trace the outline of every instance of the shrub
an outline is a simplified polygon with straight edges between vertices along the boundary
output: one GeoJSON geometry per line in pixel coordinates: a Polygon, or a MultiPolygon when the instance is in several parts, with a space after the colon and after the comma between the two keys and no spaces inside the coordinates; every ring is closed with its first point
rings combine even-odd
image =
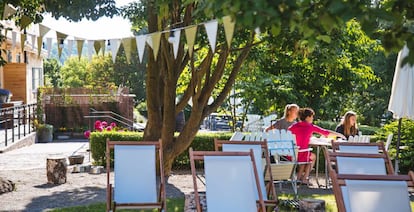
{"type": "MultiPolygon", "coordinates": [[[[414,147],[414,122],[407,119],[403,119],[401,127],[401,139],[400,146],[406,146],[407,149],[400,150],[400,158],[399,165],[401,173],[406,173],[410,170],[414,170],[414,153],[412,150],[414,147]]],[[[397,120],[385,125],[377,131],[376,136],[381,140],[385,141],[390,133],[394,134],[391,144],[389,148],[389,153],[391,158],[395,158],[396,154],[396,148],[398,136],[398,120],[397,120]]]]}
{"type": "MultiPolygon", "coordinates": [[[[104,131],[102,132],[92,132],[90,135],[90,146],[92,157],[94,160],[95,165],[101,165],[105,166],[106,164],[105,158],[106,144],[106,139],[117,141],[139,141],[143,140],[143,132],[130,132],[104,131]]],[[[197,135],[188,149],[178,156],[176,158],[173,164],[173,169],[190,169],[190,164],[188,150],[191,146],[194,150],[213,151],[214,149],[214,138],[226,140],[230,139],[232,133],[213,133],[208,132],[204,133],[198,133],[197,135]]]]}
{"type": "Polygon", "coordinates": [[[358,126],[360,133],[361,131],[363,135],[375,135],[376,133],[379,129],[380,128],[376,127],[365,125],[360,125],[358,126]]]}

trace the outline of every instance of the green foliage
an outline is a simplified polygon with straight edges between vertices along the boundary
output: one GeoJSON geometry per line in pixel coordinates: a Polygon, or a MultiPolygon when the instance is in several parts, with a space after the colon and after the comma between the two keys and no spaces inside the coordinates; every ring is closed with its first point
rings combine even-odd
{"type": "Polygon", "coordinates": [[[43,63],[44,74],[45,80],[45,86],[57,87],[61,87],[61,79],[59,74],[60,72],[61,67],[59,63],[56,59],[45,59],[43,63]]]}
{"type": "Polygon", "coordinates": [[[71,88],[81,87],[85,87],[86,84],[88,79],[91,79],[90,74],[90,73],[87,69],[88,64],[88,60],[85,58],[81,58],[80,60],[76,57],[71,57],[66,60],[64,65],[61,68],[60,73],[60,77],[62,80],[62,87],[66,88],[73,87],[71,88]]]}
{"type": "Polygon", "coordinates": [[[362,132],[363,135],[375,135],[378,130],[380,129],[379,127],[364,125],[358,125],[359,131],[362,132]]]}
{"type": "MultiPolygon", "coordinates": [[[[401,126],[401,137],[400,146],[405,146],[406,148],[400,150],[400,156],[399,165],[401,173],[407,173],[409,170],[414,171],[414,150],[413,152],[414,146],[414,121],[403,118],[401,126]]],[[[390,157],[395,158],[396,154],[396,148],[398,136],[398,120],[397,120],[385,125],[380,129],[379,129],[375,135],[381,140],[386,141],[387,137],[390,133],[393,133],[393,137],[392,142],[389,148],[390,157]]]]}
{"type": "Polygon", "coordinates": [[[139,132],[128,132],[126,131],[122,132],[110,131],[106,131],[104,132],[92,132],[89,139],[90,139],[90,148],[92,156],[93,159],[96,165],[106,165],[105,157],[106,147],[106,143],[107,139],[111,140],[112,141],[141,141],[143,138],[143,133],[139,132]]]}
{"type": "MultiPolygon", "coordinates": [[[[106,165],[105,156],[106,147],[106,143],[107,139],[115,141],[141,141],[143,138],[143,132],[120,132],[110,131],[108,132],[92,132],[90,138],[90,145],[92,157],[97,165],[106,165]]],[[[232,133],[198,133],[190,147],[191,147],[195,150],[214,151],[214,138],[225,140],[227,140],[231,137],[232,133]]],[[[188,154],[188,149],[178,156],[173,164],[173,169],[189,169],[190,165],[188,154]]]]}

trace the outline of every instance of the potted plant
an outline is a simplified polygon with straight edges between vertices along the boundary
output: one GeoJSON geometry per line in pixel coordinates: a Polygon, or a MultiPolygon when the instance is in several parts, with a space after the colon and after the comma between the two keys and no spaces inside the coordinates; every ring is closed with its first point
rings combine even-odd
{"type": "Polygon", "coordinates": [[[48,142],[52,142],[53,140],[53,125],[45,124],[38,124],[36,130],[37,137],[37,141],[41,143],[48,142]]]}

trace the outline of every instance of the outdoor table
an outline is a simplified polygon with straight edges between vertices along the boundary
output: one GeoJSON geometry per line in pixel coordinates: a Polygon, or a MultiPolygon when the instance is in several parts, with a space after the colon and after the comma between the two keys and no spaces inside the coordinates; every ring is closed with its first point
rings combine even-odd
{"type": "MultiPolygon", "coordinates": [[[[310,140],[310,141],[309,145],[312,146],[316,147],[317,151],[316,156],[316,175],[315,173],[316,180],[318,187],[321,187],[318,177],[319,175],[319,166],[320,150],[321,146],[330,147],[332,146],[332,138],[320,137],[321,138],[313,137],[310,140]]],[[[328,180],[329,178],[326,160],[325,158],[325,188],[328,188],[328,180]]],[[[337,140],[340,141],[344,141],[342,140],[337,140]]]]}

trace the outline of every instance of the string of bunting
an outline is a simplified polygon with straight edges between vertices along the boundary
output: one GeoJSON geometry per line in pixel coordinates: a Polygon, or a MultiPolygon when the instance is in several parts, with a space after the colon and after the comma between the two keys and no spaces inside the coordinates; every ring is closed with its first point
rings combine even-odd
{"type": "MultiPolygon", "coordinates": [[[[108,48],[106,49],[112,53],[112,58],[114,62],[119,48],[121,44],[123,45],[128,63],[130,63],[130,59],[134,41],[135,40],[137,53],[138,51],[139,62],[142,63],[146,45],[153,49],[154,57],[156,59],[159,51],[161,35],[165,34],[166,36],[170,35],[168,40],[173,46],[174,59],[177,57],[178,49],[180,42],[181,30],[184,30],[190,56],[192,56],[193,50],[195,43],[198,26],[203,25],[206,31],[210,46],[213,52],[215,52],[218,26],[218,20],[214,19],[209,21],[194,25],[166,30],[152,33],[118,39],[94,40],[87,40],[88,56],[90,61],[94,52],[98,55],[100,51],[105,55],[106,41],[108,44],[108,48]]],[[[42,48],[45,47],[47,51],[47,56],[50,57],[50,55],[52,44],[52,38],[48,37],[46,39],[46,46],[43,45],[44,36],[52,29],[42,24],[38,24],[39,28],[38,36],[30,33],[20,35],[22,52],[27,37],[31,37],[32,50],[34,49],[35,41],[37,41],[38,56],[40,56],[42,48]]],[[[65,39],[67,42],[67,49],[71,54],[73,47],[75,41],[76,43],[78,57],[81,57],[85,39],[72,36],[75,40],[67,39],[70,35],[54,30],[52,31],[56,31],[56,37],[58,49],[58,56],[61,57],[62,51],[65,47],[65,39]]],[[[224,16],[222,20],[224,28],[226,40],[229,47],[230,47],[234,32],[235,22],[230,16],[224,16]]],[[[3,19],[8,17],[13,14],[15,10],[6,4],[3,15],[3,19]]],[[[12,48],[16,46],[17,32],[12,31],[12,48]]],[[[31,21],[23,25],[28,26],[31,22],[31,21]]],[[[7,37],[7,29],[5,34],[7,37]]]]}

